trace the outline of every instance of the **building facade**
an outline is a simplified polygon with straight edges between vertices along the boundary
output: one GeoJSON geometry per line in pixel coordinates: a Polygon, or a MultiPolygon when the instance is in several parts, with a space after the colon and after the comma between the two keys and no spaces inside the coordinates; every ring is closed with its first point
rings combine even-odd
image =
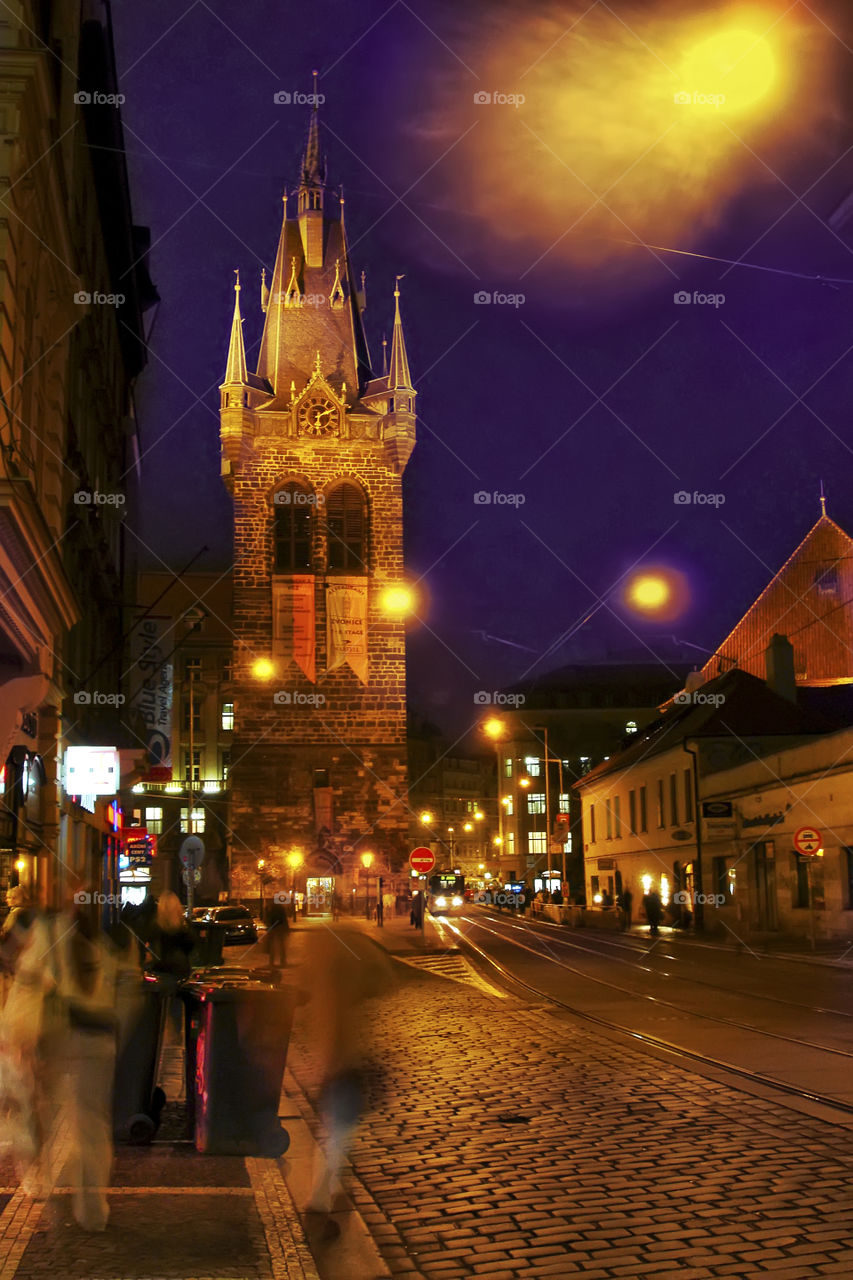
{"type": "Polygon", "coordinates": [[[132,388],[146,361],[142,311],[157,298],[145,269],[146,231],[133,225],[125,162],[108,4],[93,1],[65,4],[22,1],[0,16],[0,73],[4,139],[0,167],[4,212],[0,233],[0,573],[0,757],[5,761],[0,826],[0,892],[19,882],[32,895],[56,902],[68,878],[110,888],[116,871],[118,818],[114,797],[68,794],[63,785],[63,758],[68,746],[106,745],[124,749],[124,764],[132,765],[133,734],[122,722],[125,518],[136,477],[136,436],[132,388]]]}
{"type": "Polygon", "coordinates": [[[415,401],[396,290],[390,357],[379,373],[372,367],[363,322],[365,295],[350,262],[342,199],[329,190],[315,107],[295,193],[284,196],[284,218],[272,276],[260,284],[264,320],[256,372],[247,371],[239,278],[221,406],[222,472],[234,505],[234,734],[232,774],[232,889],[242,894],[254,880],[257,863],[299,852],[306,878],[356,876],[364,851],[389,868],[401,865],[407,842],[404,622],[388,602],[403,578],[401,477],[415,442],[415,401]]]}

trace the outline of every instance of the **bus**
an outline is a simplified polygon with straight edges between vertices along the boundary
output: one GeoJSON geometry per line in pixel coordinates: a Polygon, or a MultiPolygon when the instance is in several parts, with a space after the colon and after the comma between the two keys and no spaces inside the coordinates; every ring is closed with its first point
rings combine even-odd
{"type": "Polygon", "coordinates": [[[440,872],[429,876],[427,904],[431,915],[442,915],[455,914],[465,907],[465,877],[455,872],[440,872]]]}

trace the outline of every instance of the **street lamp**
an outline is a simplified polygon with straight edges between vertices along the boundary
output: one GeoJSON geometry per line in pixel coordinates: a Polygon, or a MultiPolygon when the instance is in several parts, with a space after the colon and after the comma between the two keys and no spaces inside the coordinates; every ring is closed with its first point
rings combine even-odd
{"type": "Polygon", "coordinates": [[[294,920],[296,919],[295,880],[297,870],[303,865],[303,856],[301,852],[297,850],[293,850],[287,856],[287,863],[291,870],[291,913],[294,920]]]}
{"type": "Polygon", "coordinates": [[[257,868],[259,879],[260,917],[263,922],[264,908],[264,893],[263,895],[264,882],[263,873],[266,861],[262,858],[257,861],[257,868]]]}
{"type": "Polygon", "coordinates": [[[373,863],[374,859],[373,852],[366,851],[361,854],[361,863],[366,875],[365,902],[365,913],[366,919],[370,920],[369,899],[370,881],[369,870],[373,863]]]}

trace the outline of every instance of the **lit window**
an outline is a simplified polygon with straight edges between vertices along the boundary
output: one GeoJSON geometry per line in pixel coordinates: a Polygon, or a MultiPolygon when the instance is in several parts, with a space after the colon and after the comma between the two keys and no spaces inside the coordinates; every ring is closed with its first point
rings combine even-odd
{"type": "MultiPolygon", "coordinates": [[[[193,807],[192,814],[192,823],[189,829],[189,834],[202,834],[205,829],[205,810],[201,807],[193,807]]],[[[181,808],[180,813],[181,827],[183,831],[187,831],[189,812],[188,808],[181,808]]]]}
{"type": "Polygon", "coordinates": [[[526,773],[531,777],[540,776],[540,761],[538,757],[525,757],[524,761],[526,773]]]}
{"type": "Polygon", "coordinates": [[[634,734],[638,732],[638,726],[637,721],[631,720],[627,722],[625,729],[626,734],[634,734]]]}
{"type": "Polygon", "coordinates": [[[505,809],[506,816],[513,816],[514,811],[513,798],[511,795],[506,795],[501,802],[505,809]]]}
{"type": "Polygon", "coordinates": [[[221,728],[225,731],[232,731],[234,728],[234,706],[233,702],[225,702],[222,704],[221,717],[221,728]]]}
{"type": "Polygon", "coordinates": [[[231,751],[223,751],[221,756],[222,762],[222,772],[221,774],[223,782],[227,782],[229,778],[231,767],[231,751]]]}
{"type": "Polygon", "coordinates": [[[162,833],[163,825],[163,812],[162,808],[157,807],[145,808],[145,824],[146,828],[150,833],[155,834],[162,833]]]}
{"type": "Polygon", "coordinates": [[[545,797],[544,793],[534,793],[527,796],[528,804],[528,814],[545,814],[545,797]]]}
{"type": "Polygon", "coordinates": [[[514,856],[514,848],[515,836],[513,832],[507,832],[504,838],[504,849],[506,857],[514,856]]]}
{"type": "Polygon", "coordinates": [[[504,777],[512,777],[513,771],[513,761],[511,757],[505,757],[504,762],[504,777]]]}
{"type": "Polygon", "coordinates": [[[544,855],[546,852],[546,832],[528,832],[528,852],[532,855],[544,855]]]}
{"type": "Polygon", "coordinates": [[[568,793],[561,793],[559,797],[559,812],[566,814],[570,812],[570,797],[568,793]]]}
{"type": "MultiPolygon", "coordinates": [[[[194,784],[200,782],[201,768],[201,753],[199,749],[192,752],[192,780],[194,784]]],[[[190,780],[190,767],[189,752],[185,752],[185,767],[184,774],[186,782],[190,780]]]]}

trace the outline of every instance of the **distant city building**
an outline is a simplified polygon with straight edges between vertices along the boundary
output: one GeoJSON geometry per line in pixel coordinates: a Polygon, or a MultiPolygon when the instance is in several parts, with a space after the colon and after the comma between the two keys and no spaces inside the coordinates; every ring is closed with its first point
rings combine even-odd
{"type": "Polygon", "coordinates": [[[261,280],[263,327],[256,372],[248,371],[242,328],[243,297],[238,280],[221,404],[222,475],[234,503],[234,736],[232,776],[232,889],[242,895],[257,884],[257,861],[280,863],[295,851],[301,856],[300,881],[326,890],[343,876],[349,893],[363,874],[362,855],[370,855],[373,877],[402,868],[407,842],[404,622],[385,592],[402,582],[402,474],[415,442],[415,399],[402,328],[399,287],[394,291],[390,351],[377,366],[369,354],[364,325],[365,291],[350,262],[343,198],[329,190],[315,106],[295,189],[284,195],[284,218],[272,275],[261,280]]]}
{"type": "MultiPolygon", "coordinates": [[[[133,224],[125,161],[108,4],[24,2],[5,7],[0,24],[0,89],[4,105],[0,174],[4,195],[4,232],[0,254],[0,543],[3,557],[0,633],[0,788],[0,893],[18,882],[47,901],[58,901],[67,879],[112,891],[118,873],[120,817],[112,795],[73,791],[61,776],[69,747],[111,747],[123,750],[97,783],[109,789],[139,753],[132,726],[123,721],[124,680],[125,519],[134,495],[139,456],[132,390],[146,361],[142,311],[157,299],[145,267],[148,231],[133,224]]],[[[103,754],[75,771],[94,787],[103,754]]]]}
{"type": "Polygon", "coordinates": [[[410,718],[409,735],[410,816],[409,841],[411,848],[422,846],[431,848],[436,855],[436,866],[440,871],[457,869],[469,879],[485,879],[485,871],[497,877],[500,865],[499,828],[496,797],[494,760],[489,756],[463,756],[436,728],[410,718]]]}

